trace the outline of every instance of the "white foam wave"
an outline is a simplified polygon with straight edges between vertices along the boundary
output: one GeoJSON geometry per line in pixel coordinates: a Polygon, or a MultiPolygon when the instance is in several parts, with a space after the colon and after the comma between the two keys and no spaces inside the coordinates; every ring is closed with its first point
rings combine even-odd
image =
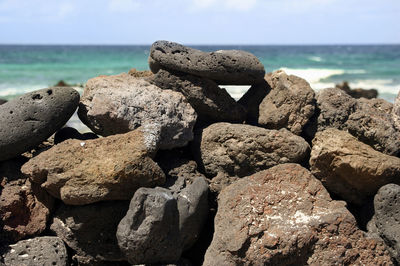
{"type": "Polygon", "coordinates": [[[307,58],[311,61],[318,62],[320,62],[324,60],[320,57],[316,56],[312,56],[307,58]]]}
{"type": "Polygon", "coordinates": [[[284,71],[288,74],[291,75],[295,75],[300,77],[306,80],[310,83],[314,83],[318,82],[323,79],[336,75],[341,75],[345,73],[345,70],[341,69],[323,69],[311,68],[303,69],[283,68],[279,68],[284,71]]]}
{"type": "MultiPolygon", "coordinates": [[[[13,87],[1,86],[0,89],[0,97],[7,97],[19,95],[37,90],[46,88],[50,87],[47,85],[31,85],[33,86],[25,87],[13,87]]],[[[81,93],[83,92],[83,88],[81,87],[77,87],[73,86],[74,89],[81,93]]]]}

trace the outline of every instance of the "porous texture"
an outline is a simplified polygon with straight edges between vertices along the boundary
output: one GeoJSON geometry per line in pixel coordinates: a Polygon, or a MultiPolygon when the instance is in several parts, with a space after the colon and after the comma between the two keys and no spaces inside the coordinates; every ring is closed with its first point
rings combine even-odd
{"type": "Polygon", "coordinates": [[[347,201],[359,205],[363,204],[366,198],[375,194],[381,186],[390,183],[400,183],[400,158],[383,154],[375,150],[369,146],[359,141],[349,133],[332,128],[317,133],[312,143],[312,148],[310,162],[310,167],[312,172],[324,185],[328,190],[338,195],[347,201]]]}
{"type": "Polygon", "coordinates": [[[162,188],[157,188],[153,189],[147,188],[139,188],[136,192],[131,201],[128,212],[119,224],[116,235],[120,249],[124,253],[131,264],[173,263],[178,261],[181,256],[182,248],[179,237],[179,216],[176,201],[169,190],[162,188]]]}
{"type": "Polygon", "coordinates": [[[126,260],[123,254],[119,249],[116,237],[116,233],[117,227],[120,221],[125,215],[129,205],[129,201],[113,201],[109,202],[102,202],[81,206],[70,206],[61,204],[55,213],[49,230],[53,232],[69,246],[73,251],[72,259],[80,265],[98,265],[107,261],[122,261],[126,260]]]}
{"type": "Polygon", "coordinates": [[[253,84],[258,80],[263,79],[265,72],[264,67],[257,57],[248,52],[236,50],[222,50],[214,52],[203,52],[199,50],[190,48],[177,43],[165,41],[158,41],[152,44],[150,51],[150,69],[156,74],[160,67],[187,73],[213,80],[219,84],[232,85],[249,85],[253,84]]]}
{"type": "Polygon", "coordinates": [[[193,139],[193,129],[197,116],[194,110],[181,93],[176,92],[169,90],[163,90],[140,78],[136,78],[128,74],[125,73],[113,76],[102,76],[91,79],[87,82],[79,107],[78,114],[80,119],[95,133],[103,136],[107,136],[115,134],[125,133],[137,128],[142,125],[150,124],[157,125],[160,129],[161,134],[160,145],[160,149],[168,149],[184,146],[193,139]]]}
{"type": "Polygon", "coordinates": [[[356,221],[346,208],[343,201],[333,201],[321,183],[306,169],[296,164],[283,164],[241,179],[223,190],[219,196],[217,214],[215,220],[215,232],[211,245],[206,253],[204,265],[380,265],[391,264],[390,257],[384,247],[383,243],[376,240],[366,238],[365,234],[357,228],[356,221]]]}
{"type": "Polygon", "coordinates": [[[15,157],[31,149],[47,139],[65,124],[73,114],[77,107],[79,102],[79,93],[75,90],[71,88],[49,88],[28,93],[14,99],[4,104],[0,105],[0,161],[15,157]]]}
{"type": "Polygon", "coordinates": [[[208,177],[215,177],[220,172],[225,173],[229,176],[234,176],[243,177],[279,164],[291,162],[301,162],[308,157],[310,148],[307,142],[302,138],[292,133],[286,129],[276,130],[270,130],[249,125],[222,123],[215,123],[205,129],[197,135],[193,147],[196,154],[198,165],[202,167],[208,177]]]}
{"type": "Polygon", "coordinates": [[[121,134],[93,140],[82,141],[78,140],[67,140],[38,155],[23,165],[22,172],[30,177],[32,181],[39,184],[55,197],[63,200],[65,204],[80,205],[106,200],[130,200],[138,187],[151,187],[164,184],[165,180],[165,175],[156,163],[152,160],[157,150],[157,133],[146,127],[142,127],[138,129],[125,134],[121,134]]]}
{"type": "Polygon", "coordinates": [[[393,107],[392,114],[392,118],[396,127],[399,132],[400,130],[400,90],[395,100],[393,107]]]}
{"type": "Polygon", "coordinates": [[[270,129],[275,129],[286,128],[296,135],[300,135],[302,132],[305,125],[314,113],[315,105],[315,94],[308,82],[303,79],[293,75],[288,75],[283,71],[279,70],[273,73],[272,73],[270,85],[272,89],[259,105],[259,112],[258,123],[263,127],[270,129]]]}
{"type": "Polygon", "coordinates": [[[242,122],[245,118],[246,113],[245,109],[234,100],[225,89],[220,88],[215,82],[209,79],[197,77],[193,75],[160,69],[155,75],[148,79],[150,82],[163,89],[169,89],[182,93],[197,113],[199,119],[212,122],[215,121],[238,122],[242,122]]]}
{"type": "Polygon", "coordinates": [[[44,236],[20,241],[13,245],[10,245],[8,252],[4,256],[4,265],[9,266],[20,266],[43,265],[47,266],[53,265],[57,265],[64,266],[68,265],[68,256],[66,248],[63,242],[60,238],[56,237],[44,236]]]}

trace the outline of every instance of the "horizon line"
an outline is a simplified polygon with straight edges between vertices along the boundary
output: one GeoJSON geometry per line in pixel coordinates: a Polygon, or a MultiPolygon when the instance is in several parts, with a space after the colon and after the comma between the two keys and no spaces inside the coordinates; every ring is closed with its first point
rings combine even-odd
{"type": "MultiPolygon", "coordinates": [[[[188,46],[395,46],[400,45],[400,43],[330,43],[332,44],[327,43],[323,43],[317,44],[319,43],[293,44],[249,44],[241,43],[233,44],[235,43],[219,44],[203,43],[199,44],[191,43],[179,43],[188,46]]],[[[92,43],[0,43],[0,46],[150,46],[153,44],[113,44],[107,43],[109,44],[96,43],[90,44],[92,43]]]]}

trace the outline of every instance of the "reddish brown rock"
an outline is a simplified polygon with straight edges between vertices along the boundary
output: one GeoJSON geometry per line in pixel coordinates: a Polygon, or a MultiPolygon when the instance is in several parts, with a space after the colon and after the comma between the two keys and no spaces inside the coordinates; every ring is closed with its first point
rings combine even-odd
{"type": "Polygon", "coordinates": [[[333,201],[321,183],[306,169],[296,164],[283,164],[242,179],[224,189],[219,196],[219,206],[215,221],[215,231],[213,240],[206,254],[204,265],[376,265],[391,265],[390,257],[384,247],[383,243],[377,240],[367,238],[364,233],[358,229],[354,218],[346,208],[343,201],[333,201]]]}

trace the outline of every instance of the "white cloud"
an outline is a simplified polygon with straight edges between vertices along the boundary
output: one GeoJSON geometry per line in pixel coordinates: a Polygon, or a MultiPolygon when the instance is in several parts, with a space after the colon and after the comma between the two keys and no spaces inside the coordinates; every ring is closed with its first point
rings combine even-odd
{"type": "Polygon", "coordinates": [[[138,10],[141,6],[141,3],[136,0],[110,0],[109,5],[109,9],[111,12],[115,12],[122,13],[130,12],[138,10]]]}

